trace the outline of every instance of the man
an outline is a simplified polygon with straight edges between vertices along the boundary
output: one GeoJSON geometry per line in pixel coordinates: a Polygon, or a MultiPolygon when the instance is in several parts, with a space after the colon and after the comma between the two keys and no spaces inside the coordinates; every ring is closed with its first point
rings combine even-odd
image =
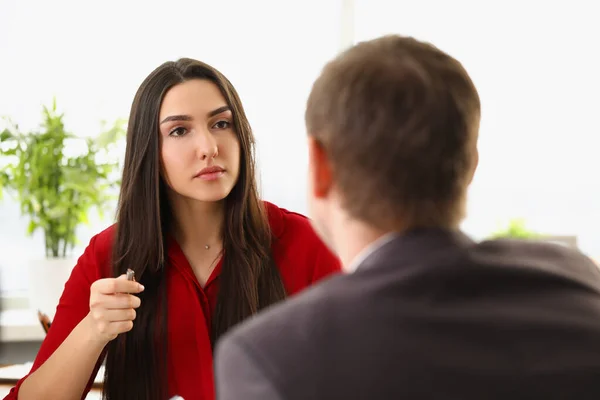
{"type": "Polygon", "coordinates": [[[309,195],[314,226],[326,243],[337,252],[348,274],[332,278],[268,310],[230,332],[216,347],[217,394],[220,400],[339,399],[600,399],[600,272],[583,254],[557,245],[503,240],[476,243],[460,232],[459,225],[464,216],[467,191],[478,162],[477,143],[481,106],[475,86],[459,62],[431,45],[407,37],[389,36],[355,45],[328,64],[314,85],[307,104],[306,121],[309,138],[309,195]]]}

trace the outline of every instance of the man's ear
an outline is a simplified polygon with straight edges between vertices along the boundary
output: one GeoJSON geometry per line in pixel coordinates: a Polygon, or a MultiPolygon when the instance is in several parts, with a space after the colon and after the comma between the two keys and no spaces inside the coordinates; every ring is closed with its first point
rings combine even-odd
{"type": "Polygon", "coordinates": [[[333,180],[331,164],[325,150],[320,142],[312,137],[308,136],[309,171],[313,194],[314,198],[326,198],[333,186],[333,180]]]}

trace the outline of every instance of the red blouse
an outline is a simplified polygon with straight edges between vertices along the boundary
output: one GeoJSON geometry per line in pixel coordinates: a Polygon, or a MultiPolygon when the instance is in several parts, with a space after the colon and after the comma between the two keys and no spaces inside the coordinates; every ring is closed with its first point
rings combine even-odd
{"type": "MultiPolygon", "coordinates": [[[[168,307],[168,338],[169,342],[168,365],[169,396],[180,395],[186,400],[213,400],[215,396],[213,377],[213,363],[209,332],[212,314],[216,304],[221,262],[214,269],[204,288],[200,286],[189,263],[178,244],[174,240],[168,249],[169,269],[167,273],[168,307]]],[[[339,261],[325,246],[315,234],[306,217],[280,208],[270,203],[266,203],[270,226],[276,239],[272,246],[273,255],[288,294],[293,294],[326,276],[340,271],[339,261]]],[[[59,303],[54,321],[38,353],[30,373],[34,371],[49,358],[75,327],[89,312],[90,286],[94,281],[106,277],[110,268],[110,256],[114,230],[112,226],[90,239],[90,243],[72,271],[59,303]]],[[[16,400],[22,378],[5,399],[16,400]]],[[[97,370],[99,362],[83,397],[88,393],[97,370]]]]}

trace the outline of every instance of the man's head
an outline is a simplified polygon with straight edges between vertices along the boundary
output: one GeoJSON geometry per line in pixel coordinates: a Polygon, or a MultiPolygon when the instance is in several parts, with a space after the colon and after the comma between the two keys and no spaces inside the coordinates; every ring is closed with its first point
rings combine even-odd
{"type": "Polygon", "coordinates": [[[380,232],[399,231],[420,227],[457,228],[465,215],[467,189],[475,170],[478,158],[476,146],[480,119],[480,103],[477,91],[467,73],[458,61],[431,45],[408,37],[388,36],[357,44],[327,64],[314,84],[308,100],[305,117],[309,139],[309,204],[316,229],[327,243],[331,245],[334,226],[333,215],[342,215],[380,232]]]}

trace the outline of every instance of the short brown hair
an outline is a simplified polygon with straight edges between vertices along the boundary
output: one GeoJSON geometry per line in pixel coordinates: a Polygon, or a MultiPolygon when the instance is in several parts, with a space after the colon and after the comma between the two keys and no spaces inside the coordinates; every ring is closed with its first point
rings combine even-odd
{"type": "Polygon", "coordinates": [[[308,100],[305,117],[308,133],[322,145],[332,164],[334,180],[344,202],[343,206],[350,215],[381,229],[397,229],[401,227],[436,227],[457,228],[464,216],[467,189],[477,159],[476,146],[479,125],[480,103],[476,88],[463,67],[458,61],[430,44],[421,42],[412,38],[392,35],[360,43],[344,52],[327,64],[314,84],[308,100]]]}

